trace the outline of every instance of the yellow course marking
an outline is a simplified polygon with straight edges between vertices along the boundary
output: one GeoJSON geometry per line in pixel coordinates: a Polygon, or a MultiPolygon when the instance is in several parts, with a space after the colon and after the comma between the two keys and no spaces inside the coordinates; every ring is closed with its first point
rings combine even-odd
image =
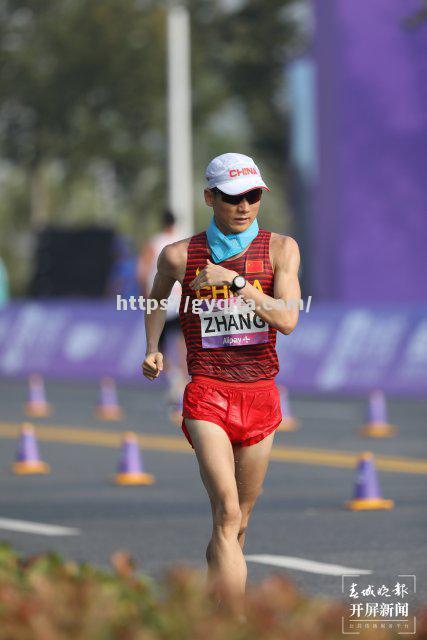
{"type": "MultiPolygon", "coordinates": [[[[82,444],[112,448],[118,448],[121,444],[124,432],[50,425],[36,425],[37,437],[43,441],[82,444]]],[[[271,453],[271,460],[279,462],[285,462],[343,468],[354,468],[359,457],[359,453],[341,451],[329,449],[320,449],[274,446],[271,453]]],[[[375,455],[376,467],[383,471],[417,474],[427,474],[427,460],[423,459],[380,455],[375,455]]],[[[144,450],[175,451],[186,453],[193,453],[192,449],[185,439],[172,436],[158,436],[150,434],[138,435],[138,442],[144,450]]],[[[20,424],[0,423],[0,437],[7,438],[17,438],[20,432],[20,424]]]]}

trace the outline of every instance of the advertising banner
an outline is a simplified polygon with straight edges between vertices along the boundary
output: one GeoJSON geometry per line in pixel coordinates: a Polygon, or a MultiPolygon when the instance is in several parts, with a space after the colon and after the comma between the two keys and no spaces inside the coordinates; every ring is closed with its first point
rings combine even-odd
{"type": "MultiPolygon", "coordinates": [[[[294,332],[288,336],[277,334],[277,343],[280,365],[279,381],[289,386],[293,391],[333,393],[364,393],[374,388],[380,388],[387,392],[402,395],[427,396],[427,308],[414,307],[406,309],[336,305],[313,305],[310,313],[301,312],[299,324],[294,332]]],[[[26,376],[36,372],[51,378],[74,379],[96,379],[104,375],[138,384],[150,384],[141,374],[140,368],[145,352],[145,335],[143,311],[117,311],[112,300],[100,302],[67,302],[30,302],[14,303],[0,311],[0,376],[9,378],[26,376]]]]}

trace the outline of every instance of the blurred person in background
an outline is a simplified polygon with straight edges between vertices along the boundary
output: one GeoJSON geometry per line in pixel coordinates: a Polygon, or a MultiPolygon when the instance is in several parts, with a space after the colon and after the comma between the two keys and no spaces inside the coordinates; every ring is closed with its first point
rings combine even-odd
{"type": "MultiPolygon", "coordinates": [[[[181,283],[175,282],[168,300],[168,305],[164,329],[159,342],[159,348],[165,355],[165,372],[167,376],[169,388],[168,399],[170,406],[170,420],[179,427],[182,419],[181,402],[183,392],[188,380],[186,365],[186,350],[184,338],[180,325],[179,316],[179,307],[181,296],[181,283]]],[[[165,210],[162,217],[161,231],[153,236],[140,252],[137,267],[137,277],[143,296],[148,299],[157,271],[157,262],[162,249],[167,245],[182,240],[182,235],[177,226],[175,217],[171,211],[165,210]]]]}
{"type": "Polygon", "coordinates": [[[7,271],[4,263],[0,256],[0,308],[5,307],[9,300],[9,284],[7,271]]]}
{"type": "Polygon", "coordinates": [[[131,239],[121,235],[116,235],[114,239],[113,252],[113,263],[107,287],[108,293],[114,295],[118,294],[126,298],[139,295],[139,286],[136,271],[136,266],[138,258],[136,254],[136,250],[131,239]]]}

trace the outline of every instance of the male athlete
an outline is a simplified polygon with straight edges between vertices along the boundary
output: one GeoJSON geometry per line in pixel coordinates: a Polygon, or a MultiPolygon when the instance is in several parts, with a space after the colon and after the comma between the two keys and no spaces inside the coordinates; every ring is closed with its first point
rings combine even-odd
{"type": "MultiPolygon", "coordinates": [[[[187,347],[187,365],[191,379],[184,392],[182,429],[197,456],[201,477],[210,499],[213,521],[212,535],[206,551],[209,579],[220,586],[221,597],[232,596],[231,600],[241,610],[247,574],[243,548],[248,521],[264,481],[275,431],[281,421],[280,398],[274,379],[279,369],[275,345],[277,331],[288,335],[298,322],[300,288],[298,280],[299,254],[297,243],[290,237],[259,229],[257,219],[263,190],[269,190],[252,158],[236,153],[226,153],[212,160],[205,171],[209,186],[204,190],[205,203],[213,209],[213,217],[206,231],[166,246],[158,258],[158,271],[149,297],[159,300],[167,298],[176,280],[182,284],[180,319],[187,347]]],[[[163,357],[157,348],[167,312],[159,309],[146,316],[147,351],[142,368],[147,379],[155,380],[163,369],[163,357]]]]}

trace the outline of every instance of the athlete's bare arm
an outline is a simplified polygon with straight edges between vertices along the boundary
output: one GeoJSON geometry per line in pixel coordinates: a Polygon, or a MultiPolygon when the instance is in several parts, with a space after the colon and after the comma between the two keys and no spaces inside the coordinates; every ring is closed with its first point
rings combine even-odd
{"type": "MultiPolygon", "coordinates": [[[[284,334],[290,334],[297,324],[299,315],[299,306],[301,294],[298,276],[300,257],[298,245],[292,237],[272,233],[270,243],[270,257],[274,273],[274,298],[262,292],[248,282],[243,289],[239,290],[239,294],[246,301],[252,300],[255,304],[255,313],[271,326],[284,334]]],[[[237,272],[212,263],[208,260],[207,265],[189,285],[193,289],[200,289],[206,286],[230,285],[237,272]]]]}
{"type": "Polygon", "coordinates": [[[187,249],[190,238],[165,246],[159,256],[157,264],[157,272],[148,298],[158,301],[158,307],[145,315],[146,345],[146,356],[142,366],[143,375],[151,380],[157,378],[163,369],[163,354],[158,351],[158,342],[164,327],[166,316],[166,309],[161,308],[160,301],[168,298],[176,281],[182,282],[185,274],[187,255],[187,249]]]}
{"type": "Polygon", "coordinates": [[[301,293],[298,278],[298,273],[300,262],[300,255],[297,242],[291,237],[272,233],[270,243],[270,259],[274,274],[274,298],[261,292],[248,282],[239,293],[246,300],[253,300],[256,306],[254,311],[271,326],[284,334],[290,334],[298,322],[301,293]]]}
{"type": "Polygon", "coordinates": [[[141,290],[144,296],[148,297],[148,286],[148,280],[152,263],[154,259],[154,247],[150,244],[146,244],[142,250],[139,255],[137,265],[137,279],[141,290]]]}
{"type": "MultiPolygon", "coordinates": [[[[298,321],[299,315],[301,292],[298,276],[300,264],[300,254],[298,244],[293,238],[274,233],[272,233],[270,243],[270,253],[274,274],[274,299],[284,302],[283,306],[277,310],[280,326],[277,327],[282,333],[287,334],[291,333],[296,326],[298,321]]],[[[264,317],[260,312],[256,312],[270,324],[268,317],[264,317]]]]}

